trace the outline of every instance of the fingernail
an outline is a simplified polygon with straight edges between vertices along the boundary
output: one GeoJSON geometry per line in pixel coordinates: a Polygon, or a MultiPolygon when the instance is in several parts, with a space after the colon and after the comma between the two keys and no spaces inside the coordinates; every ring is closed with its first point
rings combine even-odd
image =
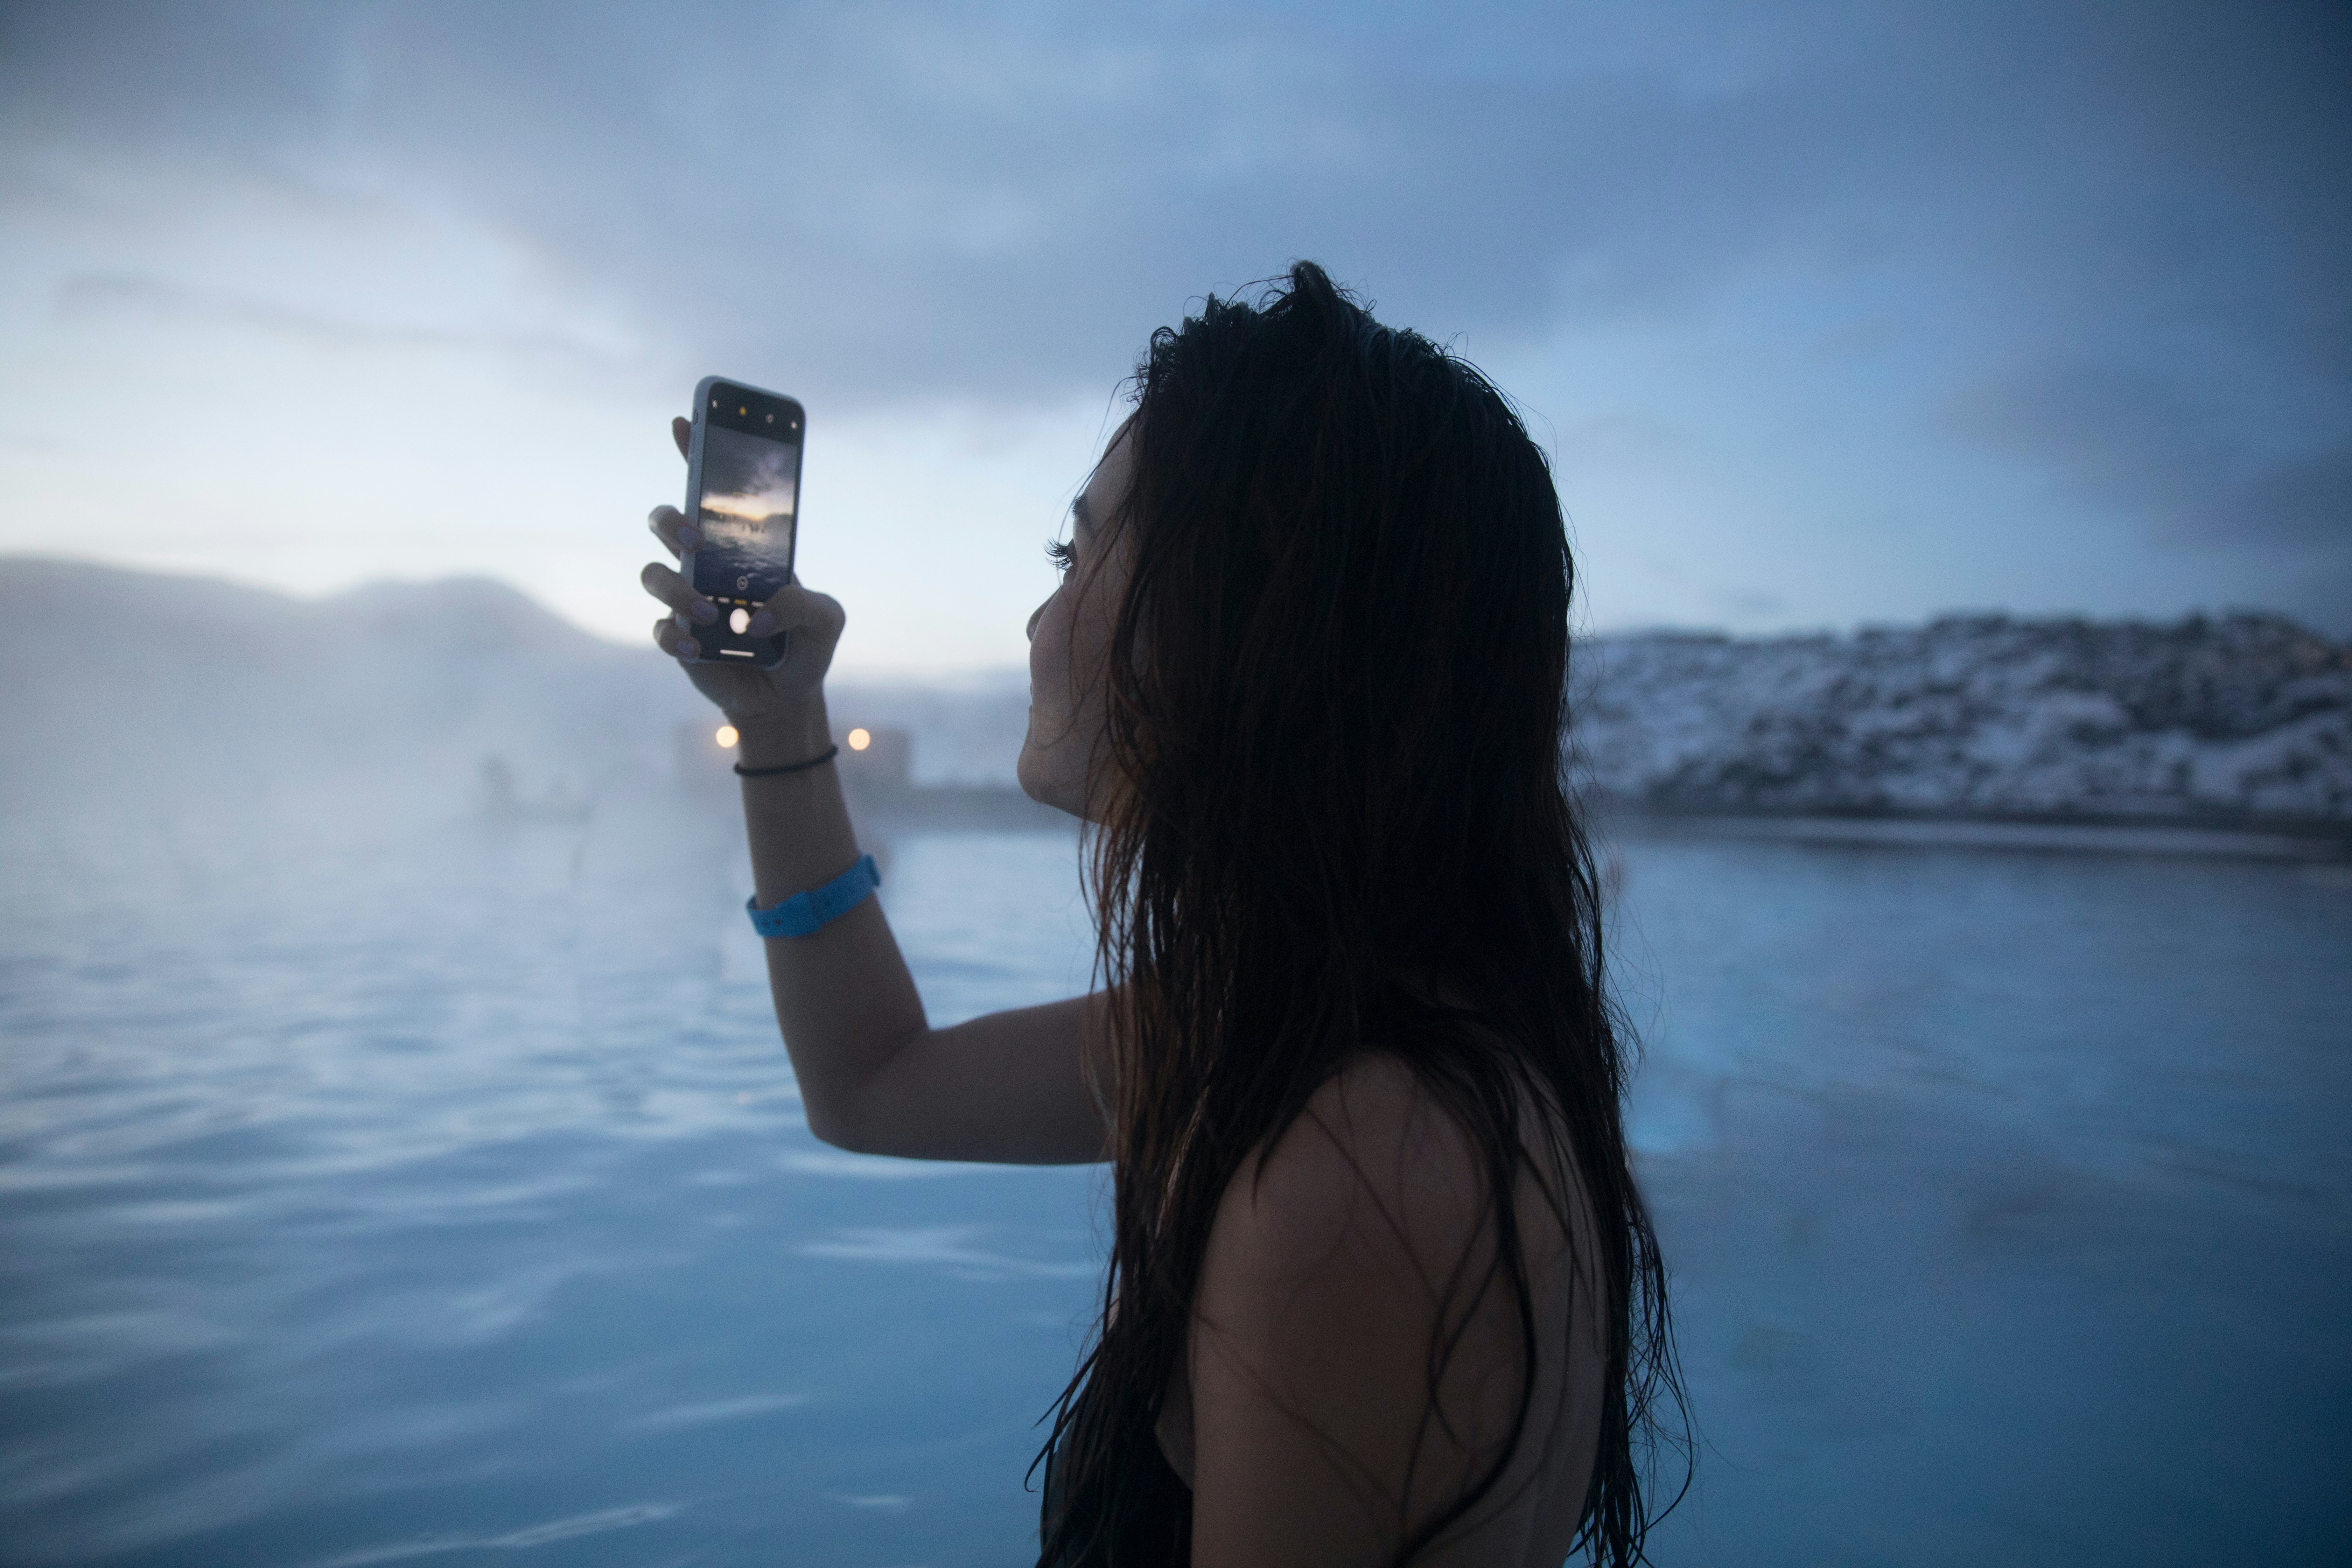
{"type": "Polygon", "coordinates": [[[700,537],[698,531],[691,526],[681,526],[677,531],[677,536],[680,544],[683,549],[691,550],[698,547],[700,537]]]}
{"type": "Polygon", "coordinates": [[[719,618],[715,605],[707,601],[697,600],[690,605],[689,614],[696,622],[707,625],[714,623],[719,618]]]}
{"type": "Polygon", "coordinates": [[[753,615],[746,629],[746,635],[752,637],[764,637],[774,629],[775,619],[772,612],[763,608],[753,615]]]}
{"type": "Polygon", "coordinates": [[[680,638],[674,642],[672,650],[675,657],[683,660],[690,660],[698,657],[698,646],[693,639],[680,638]]]}

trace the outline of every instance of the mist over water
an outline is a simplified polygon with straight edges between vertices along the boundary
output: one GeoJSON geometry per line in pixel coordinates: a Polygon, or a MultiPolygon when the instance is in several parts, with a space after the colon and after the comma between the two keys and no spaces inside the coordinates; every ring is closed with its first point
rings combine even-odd
{"type": "MultiPolygon", "coordinates": [[[[810,1140],[771,1016],[734,825],[658,780],[604,802],[587,827],[447,821],[438,832],[279,852],[255,820],[190,844],[13,836],[7,849],[5,1034],[11,1043],[0,1269],[6,1271],[0,1558],[14,1562],[362,1562],[538,1544],[546,1561],[900,1561],[961,1542],[1019,1541],[1030,1423],[1066,1378],[1095,1269],[1087,1172],[919,1166],[844,1156],[810,1140]]],[[[889,889],[937,1016],[1066,994],[1075,982],[1073,838],[1051,834],[911,842],[893,854],[889,889]],[[1008,867],[1027,918],[1003,927],[1008,867]]]]}
{"type": "MultiPolygon", "coordinates": [[[[585,821],[486,821],[455,791],[419,795],[408,815],[338,815],[339,795],[144,817],[128,810],[12,818],[1,841],[0,1561],[30,1564],[529,1560],[540,1563],[1018,1563],[1029,1560],[1035,1421],[1072,1372],[1101,1269],[1101,1171],[916,1164],[842,1154],[810,1139],[772,1021],[731,801],[621,767],[585,821]]],[[[1650,1053],[1629,1114],[1675,1279],[1701,1453],[1698,1483],[1655,1552],[1664,1563],[2337,1561],[2352,1521],[2338,1481],[2352,1456],[2352,1060],[2341,977],[2352,970],[2352,880],[2339,868],[1625,837],[1616,962],[1650,1053]]],[[[1088,941],[1072,834],[907,835],[890,843],[884,898],[936,1021],[1065,994],[1085,984],[1088,941]]]]}

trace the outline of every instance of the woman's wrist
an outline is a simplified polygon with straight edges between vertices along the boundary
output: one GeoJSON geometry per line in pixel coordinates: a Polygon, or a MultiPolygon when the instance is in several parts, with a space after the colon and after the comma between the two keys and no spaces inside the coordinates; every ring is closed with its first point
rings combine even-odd
{"type": "Polygon", "coordinates": [[[792,710],[730,720],[738,731],[737,762],[745,768],[772,768],[804,762],[822,753],[831,743],[828,717],[821,696],[792,710]]]}

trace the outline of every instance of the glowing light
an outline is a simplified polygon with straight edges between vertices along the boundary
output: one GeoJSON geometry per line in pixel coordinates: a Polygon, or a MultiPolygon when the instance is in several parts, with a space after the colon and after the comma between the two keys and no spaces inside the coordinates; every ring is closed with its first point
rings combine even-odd
{"type": "Polygon", "coordinates": [[[714,737],[718,745],[725,749],[730,749],[736,746],[740,739],[739,732],[733,725],[722,724],[716,730],[714,737]]]}
{"type": "Polygon", "coordinates": [[[868,748],[873,741],[869,731],[863,728],[855,728],[847,733],[846,742],[851,750],[858,752],[868,748]]]}

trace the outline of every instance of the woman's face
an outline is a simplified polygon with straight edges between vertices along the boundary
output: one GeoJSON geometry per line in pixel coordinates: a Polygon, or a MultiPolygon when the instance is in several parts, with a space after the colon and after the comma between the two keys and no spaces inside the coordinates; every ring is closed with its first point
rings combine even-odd
{"type": "Polygon", "coordinates": [[[1105,682],[1113,624],[1127,582],[1124,531],[1105,531],[1117,517],[1131,479],[1130,423],[1118,430],[1073,508],[1072,536],[1060,585],[1029,619],[1030,704],[1027,732],[1016,773],[1028,796],[1081,817],[1087,816],[1088,771],[1107,724],[1105,682]]]}

